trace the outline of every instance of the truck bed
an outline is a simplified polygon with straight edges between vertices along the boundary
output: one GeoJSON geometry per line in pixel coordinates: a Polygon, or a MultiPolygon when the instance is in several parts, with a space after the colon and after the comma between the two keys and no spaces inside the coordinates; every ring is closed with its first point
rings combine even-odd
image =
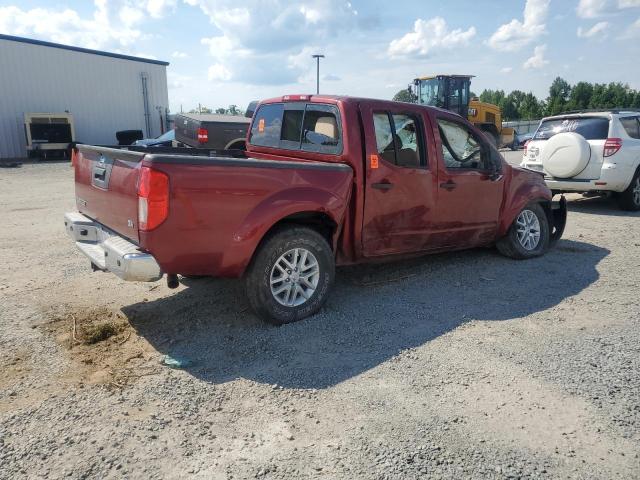
{"type": "Polygon", "coordinates": [[[241,275],[263,235],[275,224],[291,214],[302,212],[323,212],[337,224],[341,223],[350,195],[353,172],[346,164],[312,161],[272,160],[249,158],[237,152],[172,148],[150,149],[102,147],[79,145],[75,163],[77,207],[80,213],[137,245],[141,251],[151,253],[165,273],[229,276],[241,275]],[[138,223],[138,183],[142,166],[167,175],[169,183],[169,211],[165,220],[151,231],[140,230],[138,223]]]}

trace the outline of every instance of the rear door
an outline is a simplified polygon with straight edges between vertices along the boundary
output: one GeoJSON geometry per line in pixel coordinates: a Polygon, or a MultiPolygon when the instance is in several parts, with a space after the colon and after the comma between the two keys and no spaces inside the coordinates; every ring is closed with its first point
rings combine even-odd
{"type": "Polygon", "coordinates": [[[486,142],[483,136],[468,124],[451,116],[437,118],[439,164],[438,169],[438,205],[435,222],[433,242],[443,247],[468,247],[489,243],[495,239],[504,190],[504,177],[501,172],[502,160],[499,153],[486,142]]]}
{"type": "Polygon", "coordinates": [[[572,116],[568,117],[559,117],[542,120],[533,138],[528,144],[523,164],[528,168],[543,171],[542,154],[549,139],[560,133],[573,132],[583,136],[589,144],[591,153],[585,167],[581,172],[570,178],[574,180],[590,181],[600,178],[604,158],[603,153],[605,141],[609,137],[610,121],[609,117],[603,116],[572,116]]]}
{"type": "Polygon", "coordinates": [[[429,249],[431,245],[429,239],[433,225],[436,189],[435,185],[436,177],[428,153],[431,141],[427,134],[430,129],[428,116],[421,113],[420,109],[413,109],[400,105],[381,103],[379,109],[374,105],[360,106],[365,135],[366,170],[364,219],[362,231],[363,255],[371,257],[399,253],[415,252],[429,249]]]}
{"type": "Polygon", "coordinates": [[[136,152],[84,145],[78,145],[80,154],[75,163],[76,202],[78,210],[82,213],[135,242],[138,242],[138,208],[137,185],[140,162],[145,154],[136,152]]]}

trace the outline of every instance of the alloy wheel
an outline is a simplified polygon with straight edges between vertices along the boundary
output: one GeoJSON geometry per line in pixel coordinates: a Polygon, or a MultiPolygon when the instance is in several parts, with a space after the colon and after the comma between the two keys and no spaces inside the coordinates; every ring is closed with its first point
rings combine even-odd
{"type": "Polygon", "coordinates": [[[518,240],[522,247],[529,251],[535,250],[540,242],[541,234],[540,222],[536,214],[532,210],[524,209],[519,215],[516,220],[516,231],[518,240]]]}
{"type": "Polygon", "coordinates": [[[311,251],[302,248],[296,248],[286,252],[278,258],[271,271],[270,280],[271,293],[277,302],[284,306],[293,307],[301,305],[310,299],[317,288],[320,277],[320,267],[318,261],[311,251]]]}

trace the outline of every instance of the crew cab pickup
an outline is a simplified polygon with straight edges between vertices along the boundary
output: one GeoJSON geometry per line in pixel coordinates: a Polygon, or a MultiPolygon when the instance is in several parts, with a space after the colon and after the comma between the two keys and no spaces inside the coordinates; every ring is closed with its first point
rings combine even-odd
{"type": "Polygon", "coordinates": [[[158,148],[152,151],[79,145],[74,160],[77,211],[65,214],[66,229],[96,270],[109,271],[128,281],[156,281],[166,275],[169,287],[178,286],[178,276],[244,277],[249,304],[260,317],[276,325],[295,321],[317,312],[325,302],[334,279],[335,266],[491,245],[510,258],[525,259],[543,255],[562,235],[566,220],[566,204],[563,197],[554,202],[541,174],[508,165],[480,131],[460,116],[436,108],[397,102],[337,96],[290,95],[260,102],[247,133],[247,152],[219,152],[197,149],[158,148]]]}

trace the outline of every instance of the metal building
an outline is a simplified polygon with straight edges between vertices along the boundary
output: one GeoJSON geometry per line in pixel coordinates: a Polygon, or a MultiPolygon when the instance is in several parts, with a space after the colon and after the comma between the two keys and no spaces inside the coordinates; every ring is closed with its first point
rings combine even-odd
{"type": "Polygon", "coordinates": [[[167,129],[168,97],[166,69],[167,62],[69,46],[36,40],[0,34],[0,159],[26,157],[25,113],[72,113],[76,141],[94,144],[117,144],[115,132],[122,130],[142,130],[145,137],[156,137],[167,129]]]}

